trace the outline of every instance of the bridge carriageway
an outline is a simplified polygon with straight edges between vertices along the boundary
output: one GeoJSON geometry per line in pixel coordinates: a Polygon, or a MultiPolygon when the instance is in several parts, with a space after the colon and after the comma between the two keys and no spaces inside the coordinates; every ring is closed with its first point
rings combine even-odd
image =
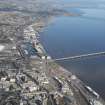
{"type": "Polygon", "coordinates": [[[75,59],[88,57],[99,56],[105,56],[105,52],[96,52],[98,53],[93,53],[85,54],[74,56],[67,57],[61,58],[53,59],[53,61],[60,61],[65,60],[69,60],[72,59],[70,60],[75,59]]]}

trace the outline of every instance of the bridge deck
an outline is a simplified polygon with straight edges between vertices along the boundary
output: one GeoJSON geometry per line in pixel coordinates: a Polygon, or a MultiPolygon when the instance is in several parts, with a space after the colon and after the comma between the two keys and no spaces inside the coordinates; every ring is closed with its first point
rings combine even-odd
{"type": "Polygon", "coordinates": [[[105,55],[105,52],[97,52],[99,53],[95,53],[85,54],[74,56],[67,57],[55,59],[52,60],[56,61],[66,60],[79,58],[85,57],[94,56],[105,55]]]}

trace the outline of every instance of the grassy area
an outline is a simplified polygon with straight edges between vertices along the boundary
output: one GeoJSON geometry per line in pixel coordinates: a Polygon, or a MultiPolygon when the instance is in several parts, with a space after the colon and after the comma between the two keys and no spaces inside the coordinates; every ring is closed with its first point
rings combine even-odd
{"type": "Polygon", "coordinates": [[[16,8],[16,5],[15,4],[5,3],[0,3],[0,7],[1,9],[6,8],[16,8]]]}
{"type": "Polygon", "coordinates": [[[50,62],[48,63],[49,67],[50,67],[54,69],[56,69],[60,66],[55,62],[50,62]]]}

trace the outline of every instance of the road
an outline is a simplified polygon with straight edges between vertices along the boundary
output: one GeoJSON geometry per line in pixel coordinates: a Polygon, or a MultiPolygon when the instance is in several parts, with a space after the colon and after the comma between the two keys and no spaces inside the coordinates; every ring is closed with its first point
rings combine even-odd
{"type": "Polygon", "coordinates": [[[100,52],[96,53],[93,53],[85,54],[74,56],[67,57],[55,59],[52,60],[54,61],[58,61],[67,60],[80,58],[93,56],[105,55],[105,52],[100,52]]]}

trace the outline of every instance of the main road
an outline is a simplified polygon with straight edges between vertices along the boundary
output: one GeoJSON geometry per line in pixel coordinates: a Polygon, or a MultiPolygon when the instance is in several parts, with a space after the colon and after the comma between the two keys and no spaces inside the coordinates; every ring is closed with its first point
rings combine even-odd
{"type": "Polygon", "coordinates": [[[97,53],[93,53],[85,54],[74,56],[67,57],[55,59],[52,60],[54,61],[58,61],[65,60],[74,59],[86,57],[94,56],[105,55],[105,52],[99,52],[97,53]]]}

